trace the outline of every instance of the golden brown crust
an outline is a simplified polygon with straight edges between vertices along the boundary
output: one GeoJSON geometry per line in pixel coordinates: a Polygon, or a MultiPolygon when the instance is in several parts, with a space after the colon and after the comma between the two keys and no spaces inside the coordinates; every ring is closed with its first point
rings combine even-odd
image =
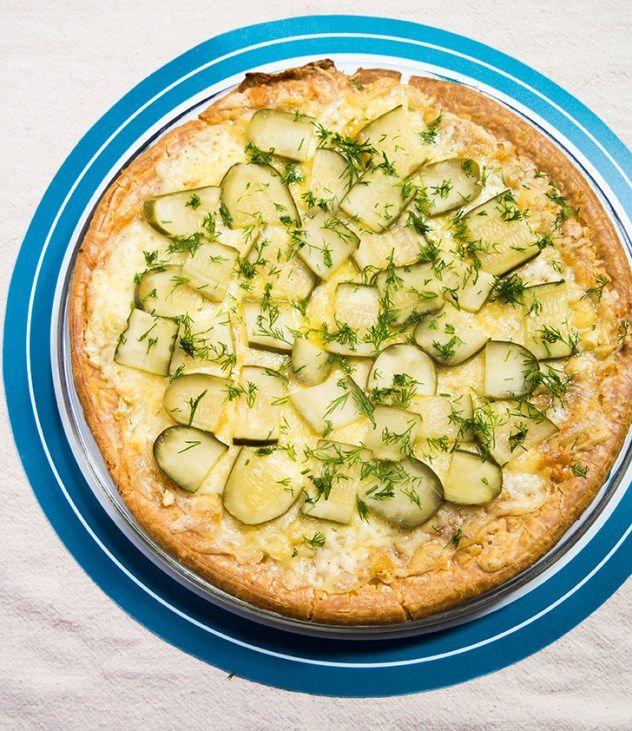
{"type": "Polygon", "coordinates": [[[390,79],[399,82],[401,78],[401,73],[397,71],[393,70],[374,68],[367,69],[363,68],[359,68],[351,77],[356,84],[369,84],[380,79],[390,79]]]}
{"type": "Polygon", "coordinates": [[[237,92],[243,92],[249,89],[256,87],[266,86],[270,87],[283,82],[292,81],[296,81],[303,82],[311,76],[326,73],[337,73],[334,62],[329,59],[324,59],[312,62],[300,67],[290,68],[277,73],[251,72],[246,73],[244,79],[237,88],[237,92]]]}
{"type": "MultiPolygon", "coordinates": [[[[90,311],[89,287],[94,270],[107,254],[112,235],[140,215],[143,200],[158,190],[157,162],[186,147],[190,139],[208,124],[217,124],[272,102],[282,105],[296,94],[334,97],[350,84],[349,78],[337,71],[331,61],[323,60],[277,74],[250,73],[236,90],[214,104],[197,119],[171,131],[129,165],[100,200],[76,258],[70,296],[70,318],[73,370],[76,387],[88,422],[119,491],[137,521],[158,544],[209,581],[245,601],[295,617],[339,624],[398,622],[426,616],[471,598],[511,578],[549,551],[595,496],[624,440],[632,415],[632,379],[629,348],[612,355],[608,372],[599,385],[599,399],[610,416],[611,429],[607,439],[583,451],[583,461],[591,466],[588,480],[575,477],[570,470],[570,451],[561,434],[549,442],[543,462],[557,490],[540,510],[524,515],[489,515],[481,526],[482,533],[464,539],[449,559],[439,545],[430,546],[429,560],[415,576],[376,579],[353,591],[335,594],[308,588],[289,590],[266,562],[240,564],[231,556],[206,552],[204,538],[194,531],[174,533],[171,526],[182,510],[175,504],[167,508],[161,504],[163,480],[156,472],[152,487],[141,490],[135,482],[134,456],[123,445],[118,394],[89,362],[84,338],[90,311]]],[[[581,213],[581,222],[593,244],[593,249],[570,248],[566,253],[575,263],[579,282],[589,287],[596,269],[605,270],[619,295],[617,317],[627,317],[632,280],[627,261],[611,222],[590,186],[557,147],[502,105],[465,86],[414,76],[408,84],[433,100],[436,107],[471,120],[512,145],[519,154],[532,159],[554,179],[581,213]]],[[[360,69],[350,79],[357,84],[397,83],[401,75],[390,70],[360,69]]]]}

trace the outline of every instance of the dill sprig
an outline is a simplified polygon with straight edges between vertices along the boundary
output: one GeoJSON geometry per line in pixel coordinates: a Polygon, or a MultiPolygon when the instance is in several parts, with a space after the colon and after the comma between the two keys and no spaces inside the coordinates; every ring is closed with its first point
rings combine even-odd
{"type": "Polygon", "coordinates": [[[319,123],[316,126],[319,147],[325,147],[336,151],[343,156],[347,164],[347,170],[348,186],[350,187],[356,175],[361,175],[369,166],[373,157],[376,153],[375,148],[368,142],[360,142],[337,132],[327,129],[319,123]]]}
{"type": "Polygon", "coordinates": [[[500,299],[509,304],[515,304],[522,303],[523,299],[523,295],[526,287],[523,280],[519,275],[514,273],[506,277],[501,278],[497,278],[492,291],[496,299],[500,299]]]}
{"type": "Polygon", "coordinates": [[[244,151],[250,162],[260,165],[271,165],[274,150],[267,152],[263,151],[251,142],[245,146],[244,151]]]}
{"type": "Polygon", "coordinates": [[[441,111],[438,116],[426,124],[426,129],[418,133],[422,141],[426,144],[432,144],[436,142],[438,129],[443,119],[443,114],[441,111]]]}

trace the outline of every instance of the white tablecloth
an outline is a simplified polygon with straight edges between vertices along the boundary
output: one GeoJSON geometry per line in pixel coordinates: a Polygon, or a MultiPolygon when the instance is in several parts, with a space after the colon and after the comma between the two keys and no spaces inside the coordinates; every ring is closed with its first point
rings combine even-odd
{"type": "MultiPolygon", "coordinates": [[[[0,418],[0,519],[0,727],[7,728],[249,728],[350,728],[362,725],[405,729],[632,728],[630,610],[632,587],[629,583],[579,627],[537,655],[493,675],[457,687],[405,697],[368,700],[334,700],[286,692],[251,683],[205,665],[161,641],[126,615],[90,581],[62,546],[35,502],[13,445],[3,403],[0,418]]],[[[81,135],[125,92],[154,69],[205,38],[238,25],[301,13],[358,12],[414,20],[468,35],[514,55],[557,81],[599,113],[624,140],[631,144],[632,4],[627,0],[563,3],[480,0],[476,3],[366,0],[361,4],[336,0],[296,4],[268,0],[165,2],[71,0],[55,3],[3,0],[0,4],[0,35],[2,150],[0,213],[2,264],[0,271],[1,295],[4,303],[11,269],[29,219],[52,176],[81,135]]]]}

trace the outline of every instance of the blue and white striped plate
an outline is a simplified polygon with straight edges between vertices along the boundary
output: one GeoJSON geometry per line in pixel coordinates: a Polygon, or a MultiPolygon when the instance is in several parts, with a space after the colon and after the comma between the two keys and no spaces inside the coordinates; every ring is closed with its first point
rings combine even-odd
{"type": "Polygon", "coordinates": [[[91,577],[132,616],[172,644],[231,673],[283,688],[331,695],[372,696],[407,693],[450,685],[499,669],[534,652],[563,635],[607,599],[629,575],[631,561],[629,440],[596,504],[600,507],[575,532],[567,551],[528,582],[464,622],[413,637],[371,641],[313,638],[265,627],[219,607],[175,580],[124,534],[90,487],[90,477],[74,450],[54,394],[60,383],[58,365],[62,284],[86,218],[118,169],[164,129],[194,113],[208,98],[231,87],[249,70],[278,70],[328,56],[344,71],[366,66],[392,67],[408,74],[433,75],[471,85],[505,103],[557,141],[591,181],[628,245],[632,228],[632,155],[617,137],[587,108],[552,82],[512,58],[466,38],[414,23],[358,16],[312,16],[248,27],[211,39],[169,63],[130,91],[85,135],[58,172],[41,201],[23,243],[11,282],[4,329],[4,380],[12,426],[19,453],[39,502],[63,542],[91,577]],[[50,332],[51,358],[43,357],[42,343],[50,332]]]}

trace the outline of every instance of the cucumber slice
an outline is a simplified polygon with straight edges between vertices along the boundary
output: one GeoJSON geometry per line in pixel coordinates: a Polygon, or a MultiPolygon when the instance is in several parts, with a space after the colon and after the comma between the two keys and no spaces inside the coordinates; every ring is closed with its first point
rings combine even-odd
{"type": "Polygon", "coordinates": [[[296,254],[295,246],[291,240],[287,229],[279,226],[267,226],[260,238],[252,248],[246,258],[247,266],[240,266],[240,272],[248,282],[248,291],[256,290],[263,291],[268,283],[272,284],[273,293],[276,298],[303,299],[309,296],[316,283],[317,279],[308,266],[296,254]]]}
{"type": "Polygon", "coordinates": [[[251,163],[236,163],[228,169],[221,182],[221,198],[232,228],[243,228],[264,223],[278,224],[278,221],[299,224],[300,218],[292,196],[277,172],[270,166],[251,163]]]}
{"type": "Polygon", "coordinates": [[[328,353],[317,345],[308,341],[304,338],[296,338],[292,351],[292,371],[298,380],[310,386],[318,385],[326,379],[331,370],[331,365],[328,353]]]}
{"type": "Polygon", "coordinates": [[[373,454],[379,460],[399,461],[411,455],[419,434],[421,426],[421,419],[418,414],[387,406],[376,406],[374,410],[374,424],[367,432],[364,439],[364,444],[373,454]]]}
{"type": "Polygon", "coordinates": [[[470,202],[479,196],[482,190],[480,182],[480,170],[478,164],[473,160],[457,158],[451,158],[428,165],[420,169],[416,176],[415,183],[419,189],[424,189],[429,209],[429,216],[436,216],[460,207],[470,202]]]}
{"type": "Polygon", "coordinates": [[[223,503],[226,510],[234,517],[246,525],[257,525],[274,519],[288,511],[301,493],[305,480],[302,470],[302,462],[293,461],[285,449],[270,447],[243,447],[234,464],[226,483],[223,494],[223,503]]]}
{"type": "Polygon", "coordinates": [[[326,431],[348,425],[358,420],[363,416],[363,412],[359,409],[361,389],[352,379],[340,371],[335,371],[326,381],[321,384],[290,394],[290,402],[315,433],[322,434],[326,431]]]}
{"type": "Polygon", "coordinates": [[[426,522],[437,512],[443,501],[443,485],[432,469],[425,464],[415,459],[407,459],[399,462],[375,462],[365,465],[364,472],[363,486],[360,492],[360,497],[367,507],[393,524],[401,528],[413,528],[426,522]]]}
{"type": "Polygon", "coordinates": [[[342,155],[331,149],[319,148],[314,155],[308,187],[316,204],[331,211],[336,209],[355,180],[355,172],[342,155]]]}
{"type": "Polygon", "coordinates": [[[231,426],[233,444],[271,444],[277,442],[280,436],[280,422],[283,404],[286,398],[285,380],[280,374],[270,369],[253,366],[247,366],[242,369],[239,382],[240,390],[231,426]]]}
{"type": "Polygon", "coordinates": [[[546,415],[528,402],[494,402],[477,407],[474,421],[477,438],[483,449],[502,467],[518,456],[541,443],[557,432],[558,428],[546,415]]]}
{"type": "Polygon", "coordinates": [[[376,168],[365,173],[359,181],[354,184],[340,204],[340,208],[348,215],[370,231],[378,233],[391,226],[398,218],[410,201],[413,194],[412,186],[407,185],[408,181],[397,176],[387,174],[383,168],[376,168]],[[411,193],[406,189],[411,187],[411,193]]]}
{"type": "Polygon", "coordinates": [[[441,365],[452,366],[460,364],[479,352],[490,338],[482,331],[463,322],[459,323],[455,309],[446,304],[446,308],[437,314],[430,315],[416,327],[414,336],[417,345],[441,365]]]}
{"type": "Polygon", "coordinates": [[[154,443],[153,452],[156,463],[162,472],[172,481],[181,488],[190,492],[195,492],[200,486],[209,472],[227,450],[226,446],[209,434],[196,428],[184,426],[172,426],[164,430],[157,438],[154,443]]]}
{"type": "Polygon", "coordinates": [[[295,326],[291,303],[282,300],[272,301],[264,296],[261,300],[243,300],[244,319],[248,343],[250,347],[270,350],[275,352],[288,353],[292,351],[295,338],[294,330],[295,326]]]}
{"type": "Polygon", "coordinates": [[[181,266],[166,266],[146,271],[139,277],[135,291],[135,302],[137,307],[157,316],[168,317],[176,317],[187,314],[192,315],[204,307],[205,302],[201,295],[190,287],[188,277],[182,275],[181,266]]]}
{"type": "Polygon", "coordinates": [[[253,114],[248,125],[248,135],[251,141],[260,149],[280,156],[299,161],[304,161],[311,157],[315,142],[315,120],[311,117],[295,114],[273,109],[260,109],[253,114]]]}
{"type": "Polygon", "coordinates": [[[374,287],[352,282],[345,282],[337,285],[335,293],[335,309],[336,319],[349,325],[355,329],[369,328],[376,323],[380,309],[380,299],[378,290],[374,287]]]}
{"type": "Polygon", "coordinates": [[[503,275],[539,255],[540,251],[535,242],[535,237],[518,208],[510,191],[505,191],[494,198],[470,211],[463,220],[469,237],[472,241],[479,242],[482,250],[475,252],[482,269],[491,274],[498,276],[503,275]]]}
{"type": "Polygon", "coordinates": [[[163,407],[172,419],[178,423],[208,432],[215,433],[222,418],[227,398],[227,390],[230,384],[228,379],[202,374],[190,374],[181,376],[175,379],[168,385],[163,398],[163,407]]]}
{"type": "Polygon", "coordinates": [[[358,248],[353,252],[352,257],[361,271],[367,269],[385,269],[391,260],[398,267],[411,265],[418,261],[420,250],[426,243],[422,236],[415,231],[409,226],[404,226],[397,224],[379,234],[362,231],[360,235],[360,242],[358,248]]]}
{"type": "Polygon", "coordinates": [[[182,267],[182,276],[188,279],[188,285],[196,290],[206,298],[215,302],[221,302],[225,297],[238,255],[237,250],[217,242],[211,242],[203,244],[187,257],[182,267]]]}
{"type": "Polygon", "coordinates": [[[394,316],[394,324],[402,324],[412,317],[441,309],[444,303],[442,295],[443,291],[443,285],[434,272],[431,264],[423,263],[412,266],[391,268],[379,274],[376,281],[378,289],[382,298],[388,301],[390,309],[394,316]]]}
{"type": "MultiPolygon", "coordinates": [[[[354,357],[348,356],[344,359],[346,362],[346,371],[355,383],[360,387],[362,391],[366,392],[367,388],[368,378],[373,362],[371,358],[361,357],[354,357]]],[[[329,360],[333,360],[332,355],[329,360]]]]}
{"type": "Polygon", "coordinates": [[[578,341],[577,331],[571,328],[568,317],[570,313],[567,284],[562,280],[556,282],[552,282],[529,287],[524,290],[526,345],[539,360],[568,357],[576,352],[578,341]]]}
{"type": "Polygon", "coordinates": [[[380,299],[378,290],[371,286],[353,283],[341,283],[336,288],[334,303],[336,325],[339,331],[343,330],[349,332],[349,337],[342,339],[331,339],[325,346],[329,352],[341,355],[354,356],[371,356],[375,349],[373,343],[367,342],[371,328],[377,324],[380,311],[380,299]]]}
{"type": "Polygon", "coordinates": [[[484,393],[487,397],[498,399],[518,398],[527,394],[531,391],[532,381],[529,376],[538,366],[536,358],[530,351],[518,344],[512,342],[489,340],[486,346],[485,353],[485,372],[484,393]]]}
{"type": "Polygon", "coordinates": [[[203,326],[197,327],[193,320],[187,320],[180,324],[175,346],[169,368],[170,376],[181,375],[187,373],[204,373],[217,376],[230,375],[235,362],[234,346],[229,314],[218,312],[213,323],[210,327],[203,326]]]}
{"type": "Polygon", "coordinates": [[[452,454],[449,468],[443,484],[445,501],[461,505],[482,505],[488,503],[499,495],[502,489],[503,477],[501,468],[494,462],[488,459],[484,461],[479,454],[460,450],[456,450],[452,454]]]}
{"type": "Polygon", "coordinates": [[[144,216],[149,224],[160,233],[172,237],[187,237],[199,231],[202,227],[205,217],[210,214],[215,215],[220,207],[220,188],[216,186],[209,186],[194,189],[179,191],[150,198],[145,201],[143,207],[144,216]]]}
{"type": "Polygon", "coordinates": [[[472,266],[465,266],[456,260],[451,262],[447,276],[449,287],[444,290],[445,299],[458,302],[459,308],[469,312],[478,312],[485,303],[490,295],[496,282],[496,277],[489,273],[472,266]]]}
{"type": "Polygon", "coordinates": [[[298,254],[301,258],[317,276],[326,281],[349,257],[357,247],[359,242],[358,236],[329,212],[320,211],[305,223],[305,245],[298,250],[298,254]]]}
{"type": "Polygon", "coordinates": [[[311,454],[313,465],[307,477],[311,484],[305,490],[305,501],[301,510],[308,516],[345,524],[349,524],[356,508],[356,499],[361,483],[362,464],[370,461],[373,457],[368,450],[347,444],[320,440],[311,454]]]}
{"type": "Polygon", "coordinates": [[[419,396],[433,395],[436,391],[437,377],[434,363],[428,355],[412,344],[396,344],[388,347],[380,353],[374,362],[368,380],[368,386],[371,391],[371,397],[381,403],[386,403],[406,409],[419,396]]]}
{"type": "Polygon", "coordinates": [[[448,444],[456,442],[465,442],[473,440],[473,432],[471,426],[473,415],[473,405],[471,396],[468,392],[457,396],[441,395],[427,397],[411,403],[410,408],[420,415],[422,419],[422,425],[419,432],[420,437],[428,440],[428,446],[436,445],[442,450],[441,444],[447,440],[448,444]]]}
{"type": "Polygon", "coordinates": [[[418,135],[410,123],[407,113],[401,105],[375,119],[361,129],[357,136],[358,142],[368,144],[375,148],[379,155],[385,157],[393,166],[399,176],[406,177],[419,167],[427,157],[427,152],[418,135]]]}
{"type": "Polygon", "coordinates": [[[114,361],[119,364],[158,375],[167,375],[178,328],[177,324],[169,320],[154,316],[141,310],[133,309],[129,316],[126,329],[120,336],[114,355],[114,361]]]}

